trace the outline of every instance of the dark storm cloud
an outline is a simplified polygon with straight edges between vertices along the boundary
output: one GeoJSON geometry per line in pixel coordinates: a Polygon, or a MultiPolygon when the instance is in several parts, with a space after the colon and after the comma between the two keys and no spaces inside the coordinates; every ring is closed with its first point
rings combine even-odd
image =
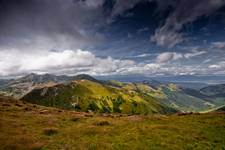
{"type": "Polygon", "coordinates": [[[122,15],[124,12],[125,11],[132,8],[138,3],[142,1],[146,1],[144,0],[115,0],[115,5],[113,7],[112,11],[111,16],[114,17],[118,15],[122,15]]]}
{"type": "Polygon", "coordinates": [[[157,6],[156,10],[159,15],[165,11],[171,10],[170,15],[166,18],[162,19],[163,25],[157,28],[154,35],[151,35],[151,41],[156,43],[157,45],[171,47],[186,40],[182,31],[183,27],[188,23],[192,22],[202,16],[206,16],[211,14],[225,4],[225,0],[188,0],[190,1],[182,0],[170,0],[166,1],[160,0],[112,0],[113,4],[109,14],[107,15],[105,6],[106,0],[46,0],[42,1],[38,0],[1,0],[0,7],[0,42],[1,48],[8,49],[12,48],[31,49],[74,48],[80,48],[94,45],[96,43],[101,42],[105,38],[103,34],[96,31],[102,27],[107,26],[106,21],[111,22],[117,18],[117,16],[122,15],[128,10],[134,8],[137,4],[147,2],[157,2],[157,6]]]}
{"type": "Polygon", "coordinates": [[[104,24],[104,14],[102,14],[102,9],[103,0],[89,0],[85,1],[65,0],[46,0],[42,1],[38,0],[1,0],[0,21],[0,42],[1,48],[11,48],[13,47],[25,49],[28,47],[43,48],[41,47],[52,48],[47,45],[51,45],[57,48],[61,48],[62,45],[66,47],[74,47],[79,48],[89,43],[93,43],[97,41],[99,36],[97,36],[95,31],[100,25],[104,24]]]}
{"type": "Polygon", "coordinates": [[[184,35],[182,32],[183,27],[188,23],[191,23],[203,16],[209,16],[215,12],[217,10],[225,5],[225,0],[177,0],[175,6],[174,3],[176,1],[170,1],[173,2],[173,6],[172,4],[174,10],[165,21],[164,25],[155,30],[155,34],[151,37],[151,41],[156,42],[157,45],[164,46],[172,47],[184,41],[185,39],[184,35]]]}
{"type": "MultiPolygon", "coordinates": [[[[161,23],[162,25],[158,27],[155,31],[154,35],[151,35],[151,41],[155,43],[160,46],[167,47],[171,48],[178,44],[183,42],[187,42],[189,39],[189,37],[186,37],[186,33],[183,30],[185,25],[189,24],[197,20],[202,17],[207,17],[214,14],[217,10],[225,6],[225,0],[165,0],[114,0],[115,5],[114,3],[112,10],[110,20],[113,21],[120,15],[120,16],[127,15],[124,13],[128,10],[132,10],[137,4],[144,3],[148,3],[155,2],[157,7],[156,9],[155,7],[155,13],[160,16],[166,13],[169,13],[168,17],[164,18],[161,18],[161,23]]],[[[129,11],[129,13],[133,13],[131,12],[129,11]]],[[[143,16],[138,16],[141,17],[143,16]]]]}

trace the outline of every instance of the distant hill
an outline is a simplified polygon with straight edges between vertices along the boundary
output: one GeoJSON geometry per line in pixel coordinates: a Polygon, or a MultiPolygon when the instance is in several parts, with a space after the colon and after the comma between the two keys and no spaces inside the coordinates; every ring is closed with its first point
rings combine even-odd
{"type": "Polygon", "coordinates": [[[29,74],[23,77],[17,79],[11,80],[12,81],[8,82],[8,85],[11,85],[19,83],[25,83],[30,82],[36,84],[44,83],[49,82],[54,82],[58,83],[68,81],[74,80],[85,79],[93,81],[97,81],[97,80],[90,76],[85,74],[81,74],[76,76],[70,76],[62,75],[58,76],[51,74],[42,74],[44,75],[32,73],[30,74],[29,74]]]}
{"type": "Polygon", "coordinates": [[[22,77],[16,79],[6,80],[4,80],[0,81],[0,85],[1,93],[6,95],[11,96],[18,98],[22,97],[23,95],[27,93],[33,89],[37,87],[40,87],[52,85],[60,83],[63,83],[75,80],[87,79],[88,80],[97,82],[98,81],[94,78],[90,76],[85,74],[81,74],[76,76],[68,76],[64,75],[58,76],[50,74],[38,74],[32,73],[22,77]]]}
{"type": "MultiPolygon", "coordinates": [[[[148,92],[148,94],[155,98],[160,100],[160,102],[165,104],[170,107],[172,107],[178,110],[183,111],[200,111],[208,109],[210,109],[215,106],[214,104],[188,92],[182,88],[181,88],[175,84],[160,84],[155,90],[155,86],[154,89],[154,90],[148,92]]],[[[148,86],[152,86],[150,85],[148,84],[148,86]]]]}
{"type": "Polygon", "coordinates": [[[208,86],[204,88],[200,89],[200,93],[206,95],[207,97],[206,99],[214,103],[218,106],[223,105],[225,104],[225,84],[220,84],[218,85],[208,86]]]}
{"type": "Polygon", "coordinates": [[[218,96],[225,97],[225,84],[220,84],[218,85],[208,86],[204,88],[200,89],[200,92],[206,95],[211,96],[218,96]]]}
{"type": "Polygon", "coordinates": [[[215,110],[217,112],[225,112],[225,106],[223,106],[215,110]]]}
{"type": "Polygon", "coordinates": [[[7,85],[11,80],[7,79],[0,79],[0,89],[7,85]]]}
{"type": "Polygon", "coordinates": [[[123,82],[138,82],[155,80],[160,82],[163,83],[180,83],[185,86],[186,84],[189,88],[191,86],[195,86],[194,83],[198,84],[198,87],[204,85],[202,86],[207,86],[207,84],[221,84],[225,83],[225,76],[223,75],[186,75],[168,76],[150,76],[132,75],[113,75],[111,76],[96,76],[96,79],[105,80],[115,80],[123,82]]]}

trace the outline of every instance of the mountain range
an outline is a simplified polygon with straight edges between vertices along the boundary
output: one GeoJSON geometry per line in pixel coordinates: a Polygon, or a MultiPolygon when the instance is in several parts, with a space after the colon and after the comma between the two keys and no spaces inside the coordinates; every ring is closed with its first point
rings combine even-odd
{"type": "Polygon", "coordinates": [[[27,102],[66,109],[81,111],[91,111],[107,113],[117,113],[140,114],[164,113],[185,112],[200,112],[214,109],[225,105],[225,84],[216,85],[204,87],[199,90],[187,87],[185,88],[173,83],[163,83],[156,80],[147,80],[135,82],[122,82],[115,80],[98,80],[88,75],[84,74],[73,76],[65,76],[67,75],[58,76],[49,74],[39,75],[33,73],[20,78],[7,80],[0,80],[0,94],[17,98],[27,102]]]}

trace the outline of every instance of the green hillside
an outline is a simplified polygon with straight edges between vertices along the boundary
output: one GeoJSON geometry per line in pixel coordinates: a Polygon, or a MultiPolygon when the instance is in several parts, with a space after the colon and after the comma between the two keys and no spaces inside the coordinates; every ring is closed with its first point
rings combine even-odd
{"type": "Polygon", "coordinates": [[[113,113],[111,112],[118,113],[139,114],[162,113],[171,113],[177,111],[164,105],[152,97],[142,92],[140,92],[135,88],[133,84],[127,84],[119,83],[123,85],[122,86],[97,82],[86,80],[78,80],[65,84],[59,84],[49,87],[37,88],[33,90],[23,97],[22,100],[38,104],[66,109],[81,111],[91,111],[109,113],[113,113]]]}
{"type": "Polygon", "coordinates": [[[67,109],[82,111],[109,112],[138,114],[159,113],[168,113],[176,111],[189,112],[191,111],[196,112],[208,111],[219,107],[225,104],[224,89],[224,85],[218,85],[206,87],[199,90],[181,88],[175,84],[161,83],[157,81],[129,82],[121,82],[114,80],[104,81],[100,81],[88,75],[83,74],[74,76],[59,76],[48,74],[41,75],[35,74],[30,74],[20,78],[8,80],[1,82],[0,94],[7,96],[11,96],[15,98],[47,106],[50,106],[67,109]]]}
{"type": "Polygon", "coordinates": [[[82,79],[80,80],[76,80],[62,84],[58,84],[51,86],[47,86],[36,88],[24,96],[22,99],[30,102],[39,104],[47,106],[57,107],[67,109],[74,109],[80,111],[86,111],[105,112],[110,113],[114,112],[119,113],[144,114],[155,113],[170,113],[176,111],[191,112],[200,112],[210,110],[219,106],[221,106],[216,103],[221,102],[216,99],[214,101],[210,99],[207,95],[199,94],[185,90],[181,88],[174,84],[160,84],[153,86],[143,83],[129,83],[121,82],[113,80],[107,81],[99,81],[82,79]]]}

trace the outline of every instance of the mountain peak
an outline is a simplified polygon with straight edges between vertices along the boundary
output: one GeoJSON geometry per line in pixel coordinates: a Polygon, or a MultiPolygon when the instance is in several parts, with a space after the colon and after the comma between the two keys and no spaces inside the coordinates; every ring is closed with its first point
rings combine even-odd
{"type": "Polygon", "coordinates": [[[21,78],[27,78],[37,76],[39,75],[35,73],[30,73],[21,78]]]}
{"type": "Polygon", "coordinates": [[[80,80],[84,79],[96,82],[100,82],[98,80],[91,76],[87,74],[80,74],[73,77],[74,80],[80,80]]]}
{"type": "Polygon", "coordinates": [[[70,76],[62,75],[58,76],[53,74],[46,73],[48,74],[42,74],[30,73],[23,77],[17,79],[12,82],[15,83],[25,83],[29,82],[37,84],[41,83],[52,82],[60,83],[63,82],[75,80],[81,80],[83,79],[92,81],[96,82],[100,82],[91,76],[86,74],[81,74],[74,76],[70,76]]]}

